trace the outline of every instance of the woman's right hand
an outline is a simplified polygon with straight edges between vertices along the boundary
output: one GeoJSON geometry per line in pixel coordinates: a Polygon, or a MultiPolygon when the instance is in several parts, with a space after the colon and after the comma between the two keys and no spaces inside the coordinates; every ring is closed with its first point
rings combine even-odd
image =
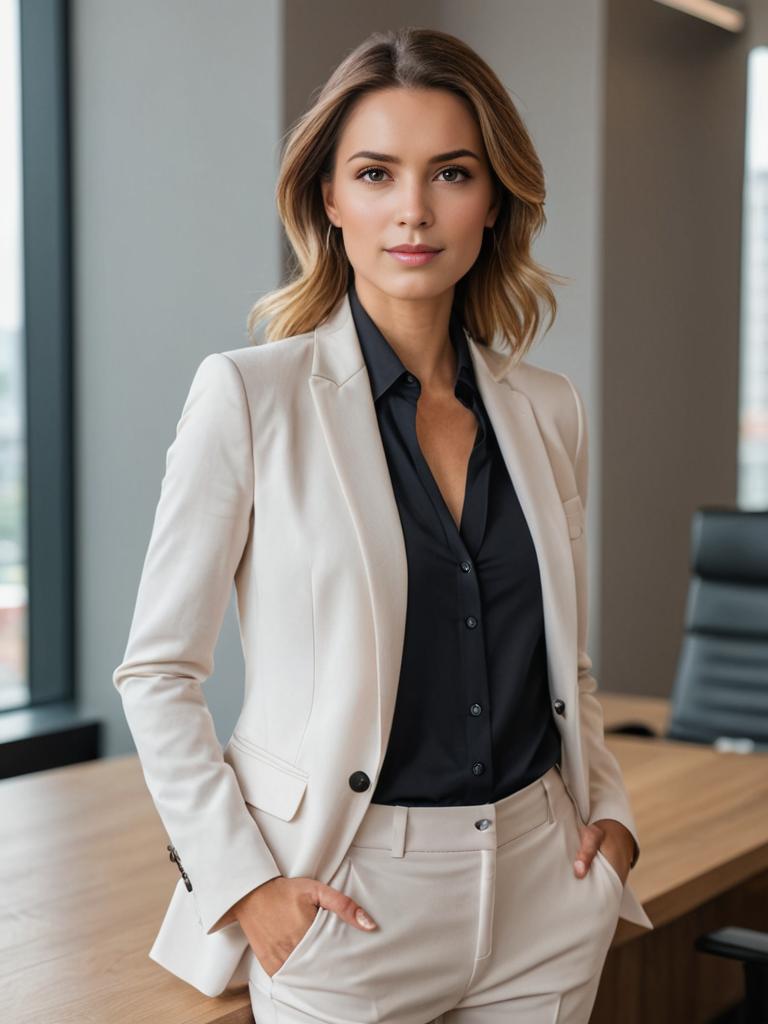
{"type": "Polygon", "coordinates": [[[347,923],[365,931],[370,931],[377,926],[360,905],[341,891],[310,877],[290,877],[278,876],[263,883],[243,897],[232,909],[255,955],[266,972],[271,976],[281,967],[307,931],[321,906],[335,913],[347,923]]]}

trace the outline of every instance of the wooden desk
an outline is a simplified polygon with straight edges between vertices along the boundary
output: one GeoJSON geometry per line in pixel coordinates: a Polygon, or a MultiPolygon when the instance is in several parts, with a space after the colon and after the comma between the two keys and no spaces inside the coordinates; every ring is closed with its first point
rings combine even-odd
{"type": "Polygon", "coordinates": [[[666,732],[669,715],[669,700],[662,698],[600,692],[599,695],[604,714],[604,724],[606,730],[627,724],[638,724],[647,725],[659,736],[663,736],[666,732]]]}
{"type": "Polygon", "coordinates": [[[728,924],[768,931],[768,753],[741,755],[663,739],[668,717],[667,700],[601,693],[606,729],[629,722],[649,724],[662,739],[608,735],[608,746],[619,759],[636,817],[642,854],[631,874],[632,883],[656,929],[644,932],[621,920],[605,967],[590,1024],[682,1024],[702,1024],[743,998],[742,964],[695,952],[694,938],[728,924]]]}
{"type": "MultiPolygon", "coordinates": [[[[157,966],[147,955],[178,876],[165,851],[166,836],[146,789],[137,757],[129,755],[0,781],[0,1019],[15,1024],[144,1024],[209,1024],[253,1024],[247,990],[212,1000],[157,966]]],[[[740,996],[740,965],[691,952],[694,935],[727,923],[767,928],[768,824],[768,755],[724,754],[690,745],[633,737],[609,737],[608,744],[620,760],[637,818],[642,853],[631,882],[657,928],[650,933],[622,921],[605,969],[592,1021],[628,1024],[694,1024],[740,996]]],[[[651,712],[651,705],[605,694],[606,721],[651,712]]]]}

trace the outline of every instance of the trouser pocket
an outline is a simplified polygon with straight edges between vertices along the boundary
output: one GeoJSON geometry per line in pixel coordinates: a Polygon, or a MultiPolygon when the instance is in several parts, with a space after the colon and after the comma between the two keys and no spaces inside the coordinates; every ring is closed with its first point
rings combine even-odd
{"type": "MultiPolygon", "coordinates": [[[[252,964],[249,976],[251,981],[263,990],[269,991],[274,980],[282,977],[291,970],[300,962],[307,951],[315,943],[327,920],[328,916],[334,912],[323,906],[318,906],[315,915],[307,929],[284,961],[272,975],[268,973],[251,949],[252,964]]],[[[349,859],[348,854],[342,861],[327,884],[334,888],[341,888],[338,883],[346,869],[349,859]]]]}

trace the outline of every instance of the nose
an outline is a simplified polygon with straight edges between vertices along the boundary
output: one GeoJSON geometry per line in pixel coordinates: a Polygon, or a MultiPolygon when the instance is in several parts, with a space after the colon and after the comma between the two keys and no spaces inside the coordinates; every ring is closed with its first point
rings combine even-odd
{"type": "Polygon", "coordinates": [[[425,194],[425,190],[419,181],[414,181],[411,185],[404,184],[399,192],[398,199],[398,224],[422,226],[431,223],[433,215],[425,194]]]}

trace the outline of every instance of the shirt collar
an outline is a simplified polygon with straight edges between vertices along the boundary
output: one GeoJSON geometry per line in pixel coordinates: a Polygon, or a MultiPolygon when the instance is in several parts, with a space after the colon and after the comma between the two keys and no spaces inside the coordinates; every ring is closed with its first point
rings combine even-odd
{"type": "MultiPolygon", "coordinates": [[[[395,351],[360,302],[353,281],[348,286],[349,303],[358,337],[370,378],[374,401],[378,400],[396,381],[409,372],[395,351]]],[[[455,389],[459,387],[460,381],[477,391],[473,366],[466,336],[457,312],[454,306],[449,317],[449,336],[457,355],[457,369],[455,389]]]]}

